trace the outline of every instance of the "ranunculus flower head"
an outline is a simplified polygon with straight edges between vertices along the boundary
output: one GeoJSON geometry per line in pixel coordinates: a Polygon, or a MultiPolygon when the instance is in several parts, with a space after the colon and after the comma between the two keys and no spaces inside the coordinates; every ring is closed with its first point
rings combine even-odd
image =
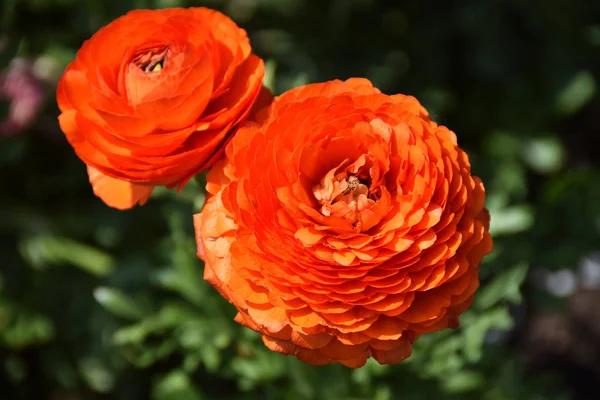
{"type": "Polygon", "coordinates": [[[422,334],[457,326],[460,314],[468,308],[479,284],[478,271],[481,258],[492,250],[488,212],[484,209],[485,191],[480,179],[471,175],[468,157],[458,146],[455,134],[445,127],[436,124],[415,98],[403,95],[386,96],[362,78],[303,86],[277,97],[271,107],[258,113],[255,120],[244,124],[226,148],[226,156],[209,172],[207,187],[210,196],[201,213],[194,216],[199,257],[205,261],[205,279],[239,310],[235,321],[261,333],[265,344],[272,350],[297,357],[312,364],[340,363],[350,367],[360,367],[372,356],[381,364],[398,363],[410,355],[412,343],[422,334]]]}
{"type": "Polygon", "coordinates": [[[204,8],[175,9],[131,11],[101,29],[82,45],[75,60],[67,67],[58,85],[57,100],[62,113],[59,118],[61,127],[78,156],[86,163],[95,193],[112,207],[125,208],[145,202],[155,185],[164,185],[168,187],[181,186],[197,173],[210,167],[222,154],[221,149],[231,136],[233,129],[246,117],[261,91],[264,68],[262,60],[252,54],[247,34],[222,13],[204,8]]]}

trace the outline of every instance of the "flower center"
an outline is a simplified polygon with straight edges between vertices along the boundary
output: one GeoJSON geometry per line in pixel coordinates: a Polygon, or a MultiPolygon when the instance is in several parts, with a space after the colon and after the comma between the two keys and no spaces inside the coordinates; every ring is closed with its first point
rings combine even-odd
{"type": "Polygon", "coordinates": [[[369,208],[376,203],[369,192],[369,188],[365,183],[367,180],[356,175],[345,172],[335,174],[336,168],[325,175],[319,184],[313,188],[313,194],[321,206],[320,211],[324,216],[334,216],[343,218],[356,225],[360,212],[369,208]]]}
{"type": "Polygon", "coordinates": [[[160,49],[153,49],[137,55],[133,58],[132,63],[134,64],[143,71],[147,73],[151,73],[158,72],[163,69],[166,61],[169,48],[162,48],[160,49]]]}
{"type": "Polygon", "coordinates": [[[361,195],[368,196],[368,187],[362,183],[362,182],[358,177],[350,174],[347,178],[337,182],[339,188],[346,187],[343,191],[334,198],[334,202],[340,201],[344,201],[348,203],[355,200],[361,195]]]}

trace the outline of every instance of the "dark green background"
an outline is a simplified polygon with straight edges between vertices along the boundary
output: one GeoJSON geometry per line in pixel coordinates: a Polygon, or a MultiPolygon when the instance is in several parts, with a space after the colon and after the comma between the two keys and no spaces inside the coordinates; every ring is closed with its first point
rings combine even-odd
{"type": "Polygon", "coordinates": [[[596,83],[600,78],[600,2],[555,0],[406,0],[207,0],[2,0],[1,20],[6,45],[0,58],[4,69],[15,51],[22,57],[47,60],[50,69],[45,106],[34,126],[16,138],[0,138],[0,399],[70,400],[117,399],[195,400],[200,399],[347,399],[351,400],[474,399],[501,400],[584,399],[599,376],[600,318],[595,306],[600,300],[595,289],[567,288],[570,281],[590,287],[592,280],[579,272],[583,261],[600,269],[600,101],[596,83]],[[473,307],[461,318],[462,328],[423,337],[416,343],[413,358],[398,366],[381,366],[371,362],[357,371],[338,366],[315,367],[267,351],[256,334],[233,323],[234,310],[202,278],[202,263],[196,258],[191,216],[203,203],[202,189],[191,183],[180,197],[162,190],[144,207],[125,212],[109,209],[93,196],[84,168],[60,132],[56,120],[55,81],[86,37],[129,9],[200,5],[221,9],[248,30],[255,51],[268,62],[268,83],[277,94],[300,84],[354,76],[368,77],[384,92],[417,95],[437,122],[450,126],[471,158],[474,173],[482,177],[487,188],[496,250],[481,265],[482,286],[473,307]]]}

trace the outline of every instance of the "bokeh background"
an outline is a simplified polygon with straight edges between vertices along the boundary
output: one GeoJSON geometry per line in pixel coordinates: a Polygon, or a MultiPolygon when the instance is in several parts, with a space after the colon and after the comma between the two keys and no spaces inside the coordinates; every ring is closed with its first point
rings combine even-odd
{"type": "Polygon", "coordinates": [[[600,367],[600,98],[597,88],[600,77],[600,1],[534,0],[330,0],[3,0],[0,7],[0,100],[0,399],[71,400],[120,399],[184,400],[217,399],[361,400],[422,399],[546,400],[596,399],[600,367]],[[222,10],[248,31],[255,51],[268,62],[266,82],[277,94],[300,84],[354,76],[368,77],[384,92],[416,95],[431,112],[435,120],[454,129],[471,158],[474,173],[482,177],[487,187],[496,250],[481,265],[482,286],[471,309],[461,319],[462,327],[419,338],[412,358],[398,366],[381,366],[372,362],[357,371],[340,366],[313,367],[266,350],[257,334],[233,323],[234,309],[202,280],[202,264],[195,256],[191,216],[203,204],[203,189],[190,183],[180,195],[158,190],[147,206],[124,212],[109,209],[93,196],[83,164],[77,158],[58,128],[55,88],[59,75],[91,33],[131,9],[202,5],[222,10]]]}

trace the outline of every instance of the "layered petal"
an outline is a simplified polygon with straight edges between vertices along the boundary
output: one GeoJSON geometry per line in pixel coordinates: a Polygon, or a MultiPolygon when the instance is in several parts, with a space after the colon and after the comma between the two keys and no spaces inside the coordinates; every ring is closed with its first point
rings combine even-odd
{"type": "MultiPolygon", "coordinates": [[[[246,119],[263,90],[264,63],[252,53],[246,32],[222,13],[204,8],[175,8],[160,10],[138,10],[130,12],[102,28],[82,45],[75,60],[67,67],[58,85],[57,100],[61,113],[58,119],[67,139],[84,163],[104,176],[128,183],[133,187],[163,186],[180,188],[196,174],[207,169],[222,157],[224,148],[238,125],[246,119]]],[[[120,192],[111,195],[110,190],[124,189],[122,185],[102,184],[102,199],[122,199],[120,192]]]]}
{"type": "Polygon", "coordinates": [[[105,175],[91,167],[87,168],[89,179],[95,195],[102,199],[108,206],[118,209],[123,210],[131,208],[136,205],[142,205],[146,203],[154,188],[153,186],[138,184],[133,183],[116,179],[105,175]]]}
{"type": "Polygon", "coordinates": [[[225,149],[225,159],[216,164],[208,175],[207,190],[210,196],[202,211],[194,218],[199,257],[205,261],[205,279],[239,310],[236,321],[262,334],[265,345],[274,351],[295,356],[312,364],[340,363],[349,367],[361,367],[370,356],[383,364],[400,362],[410,355],[413,342],[421,335],[457,325],[459,315],[469,307],[478,285],[479,261],[493,249],[489,229],[489,215],[484,207],[485,191],[480,179],[472,176],[467,155],[459,148],[454,133],[432,121],[425,110],[413,96],[383,94],[364,78],[302,86],[282,95],[243,124],[225,149]]]}

